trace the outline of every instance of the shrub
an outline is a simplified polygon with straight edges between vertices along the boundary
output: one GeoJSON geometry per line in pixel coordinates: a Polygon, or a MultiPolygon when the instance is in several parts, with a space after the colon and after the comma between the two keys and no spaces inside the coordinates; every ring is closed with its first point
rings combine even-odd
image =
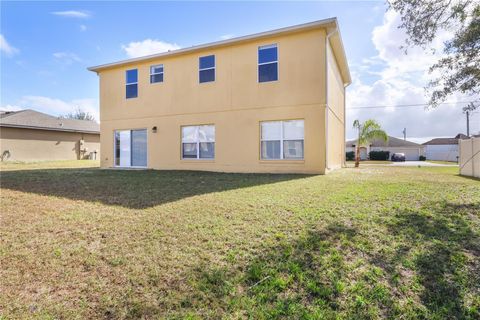
{"type": "Polygon", "coordinates": [[[422,155],[419,156],[419,161],[425,161],[426,159],[426,157],[422,155]]]}
{"type": "Polygon", "coordinates": [[[388,151],[370,151],[369,154],[369,159],[372,160],[389,160],[390,152],[388,151]]]}
{"type": "Polygon", "coordinates": [[[355,158],[355,152],[353,151],[348,151],[350,152],[346,152],[346,160],[349,161],[353,161],[355,158]]]}

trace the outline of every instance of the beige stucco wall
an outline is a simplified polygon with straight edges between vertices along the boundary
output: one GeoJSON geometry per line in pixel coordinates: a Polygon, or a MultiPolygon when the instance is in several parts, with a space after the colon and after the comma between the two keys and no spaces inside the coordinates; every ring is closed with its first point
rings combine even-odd
{"type": "Polygon", "coordinates": [[[328,84],[327,88],[328,92],[328,117],[327,121],[328,141],[327,146],[328,150],[327,154],[328,156],[327,169],[335,169],[344,165],[345,157],[345,144],[342,142],[345,141],[345,107],[344,102],[345,88],[340,73],[336,58],[330,45],[327,43],[327,58],[328,84]]]}
{"type": "Polygon", "coordinates": [[[147,159],[147,167],[157,169],[202,170],[232,172],[288,172],[321,173],[324,166],[323,149],[323,138],[324,134],[322,127],[318,126],[318,119],[323,119],[323,109],[318,105],[304,105],[276,108],[270,108],[223,112],[205,113],[188,115],[157,117],[145,119],[102,121],[102,134],[101,138],[102,148],[101,167],[108,167],[113,166],[113,150],[114,130],[123,129],[138,129],[147,128],[148,150],[147,159]],[[305,155],[304,160],[287,161],[283,160],[260,161],[260,129],[259,122],[274,119],[305,119],[305,155]],[[215,160],[181,160],[181,132],[180,125],[215,124],[215,160]],[[157,125],[157,132],[153,133],[151,128],[157,125]]]}
{"type": "Polygon", "coordinates": [[[463,140],[459,140],[459,160],[460,174],[462,175],[480,178],[480,137],[463,140]]]}
{"type": "MultiPolygon", "coordinates": [[[[102,167],[113,167],[113,136],[114,130],[148,128],[148,168],[160,169],[208,170],[234,172],[292,172],[325,173],[325,105],[326,101],[325,68],[325,30],[317,29],[238,44],[179,55],[170,56],[113,67],[100,72],[101,163],[102,167]],[[278,160],[260,161],[260,120],[305,119],[305,140],[304,161],[278,160]],[[181,125],[215,124],[216,133],[215,160],[181,160],[181,125]],[[257,83],[257,50],[259,46],[277,43],[279,60],[279,81],[257,83]],[[216,78],[214,82],[200,84],[198,80],[198,57],[214,54],[216,62],[216,78]],[[125,99],[125,70],[138,68],[138,98],[125,99]],[[149,67],[156,64],[164,64],[164,83],[149,84],[149,67]],[[155,125],[158,129],[155,134],[151,129],[155,125]]],[[[332,134],[331,148],[343,148],[344,135],[332,134]]]]}
{"type": "Polygon", "coordinates": [[[84,146],[88,149],[88,153],[97,150],[97,158],[100,151],[100,139],[99,134],[92,134],[68,132],[4,127],[0,127],[0,150],[2,155],[7,149],[10,153],[10,157],[6,161],[32,161],[55,160],[75,160],[80,158],[79,150],[78,146],[80,139],[84,139],[84,146]]]}

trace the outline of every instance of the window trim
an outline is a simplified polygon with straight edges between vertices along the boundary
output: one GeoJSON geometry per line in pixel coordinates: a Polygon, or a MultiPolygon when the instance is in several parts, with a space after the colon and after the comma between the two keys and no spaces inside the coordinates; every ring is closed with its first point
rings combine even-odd
{"type": "Polygon", "coordinates": [[[263,120],[259,122],[259,129],[260,139],[259,148],[260,152],[259,156],[260,162],[265,161],[267,162],[274,161],[291,162],[289,161],[298,162],[305,162],[305,118],[297,118],[295,119],[269,120],[263,120]],[[288,121],[303,121],[304,127],[304,135],[303,139],[284,139],[284,122],[288,121]],[[284,158],[284,141],[299,141],[303,141],[303,158],[284,158]],[[262,123],[267,123],[269,122],[281,122],[281,135],[280,140],[274,139],[262,139],[262,123]],[[272,159],[266,159],[262,157],[262,141],[280,141],[280,158],[272,159]]]}
{"type": "Polygon", "coordinates": [[[200,56],[199,55],[198,62],[198,82],[199,84],[212,83],[216,82],[217,77],[216,76],[216,55],[214,54],[208,54],[210,55],[200,56]],[[200,79],[200,75],[201,71],[211,70],[212,68],[214,71],[214,80],[212,81],[201,82],[200,79]],[[214,58],[214,65],[213,67],[205,68],[200,68],[200,60],[201,58],[210,57],[208,56],[213,56],[214,58]]]}
{"type": "Polygon", "coordinates": [[[163,63],[159,64],[153,65],[150,66],[150,84],[152,84],[163,83],[165,79],[164,77],[164,73],[165,67],[163,63]],[[154,82],[152,82],[152,76],[156,75],[160,75],[158,74],[162,74],[162,81],[154,82]],[[162,72],[152,73],[152,68],[158,67],[161,66],[162,66],[162,72]]]}
{"type": "Polygon", "coordinates": [[[274,43],[270,44],[258,46],[257,51],[257,83],[265,83],[276,82],[280,80],[280,75],[279,58],[279,48],[278,43],[274,43]],[[259,69],[260,65],[273,64],[273,63],[277,63],[277,78],[276,80],[266,81],[260,82],[259,75],[259,69]],[[272,47],[276,47],[277,49],[277,59],[276,61],[260,63],[259,60],[259,51],[262,49],[267,49],[272,47]]]}
{"type": "Polygon", "coordinates": [[[135,69],[129,69],[125,71],[125,90],[128,90],[127,89],[128,85],[137,85],[137,95],[134,97],[127,97],[126,91],[125,91],[125,98],[126,100],[136,98],[138,98],[138,72],[138,68],[133,68],[135,69]],[[136,70],[137,74],[137,81],[129,83],[128,80],[128,72],[135,70],[136,70]]]}
{"type": "Polygon", "coordinates": [[[208,161],[212,162],[215,161],[215,149],[214,150],[214,157],[212,158],[200,158],[200,143],[213,143],[215,148],[216,142],[216,131],[215,124],[211,123],[210,123],[205,124],[185,125],[180,125],[180,159],[183,161],[208,161]],[[213,126],[215,131],[215,138],[213,142],[201,142],[198,140],[195,142],[184,142],[187,143],[196,144],[197,151],[196,158],[184,158],[183,149],[183,128],[186,127],[201,127],[203,126],[213,126]]]}

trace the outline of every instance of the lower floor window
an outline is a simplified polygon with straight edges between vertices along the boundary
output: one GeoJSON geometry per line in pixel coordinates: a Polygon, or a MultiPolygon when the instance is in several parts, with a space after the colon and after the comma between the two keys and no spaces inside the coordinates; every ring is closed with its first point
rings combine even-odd
{"type": "MultiPolygon", "coordinates": [[[[284,121],[265,121],[260,123],[261,135],[260,156],[262,160],[300,160],[304,159],[304,120],[286,120],[284,121]]],[[[114,162],[115,166],[126,167],[147,167],[147,129],[139,129],[137,130],[118,130],[114,132],[114,162]]],[[[181,155],[182,159],[215,159],[215,125],[197,125],[195,126],[181,126],[181,155]]]]}
{"type": "Polygon", "coordinates": [[[215,125],[202,125],[200,126],[186,126],[182,127],[182,159],[214,159],[215,155],[215,125]]]}
{"type": "Polygon", "coordinates": [[[304,159],[304,120],[288,120],[286,121],[269,121],[261,122],[261,160],[291,159],[294,160],[304,159]]]}

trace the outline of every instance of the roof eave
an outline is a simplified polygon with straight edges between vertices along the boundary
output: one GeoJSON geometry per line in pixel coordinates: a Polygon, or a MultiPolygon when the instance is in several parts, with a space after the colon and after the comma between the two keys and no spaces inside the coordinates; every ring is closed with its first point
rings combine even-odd
{"type": "Polygon", "coordinates": [[[331,18],[335,20],[335,26],[336,36],[331,37],[334,42],[335,46],[332,46],[332,49],[338,61],[339,58],[341,74],[343,79],[344,87],[349,86],[352,82],[351,76],[348,64],[348,60],[346,54],[338,22],[336,18],[331,18]]]}
{"type": "Polygon", "coordinates": [[[0,127],[18,128],[38,130],[53,131],[69,132],[82,133],[96,134],[100,134],[100,131],[84,130],[71,129],[61,128],[41,127],[37,126],[15,125],[11,124],[6,124],[0,123],[0,127]]]}

